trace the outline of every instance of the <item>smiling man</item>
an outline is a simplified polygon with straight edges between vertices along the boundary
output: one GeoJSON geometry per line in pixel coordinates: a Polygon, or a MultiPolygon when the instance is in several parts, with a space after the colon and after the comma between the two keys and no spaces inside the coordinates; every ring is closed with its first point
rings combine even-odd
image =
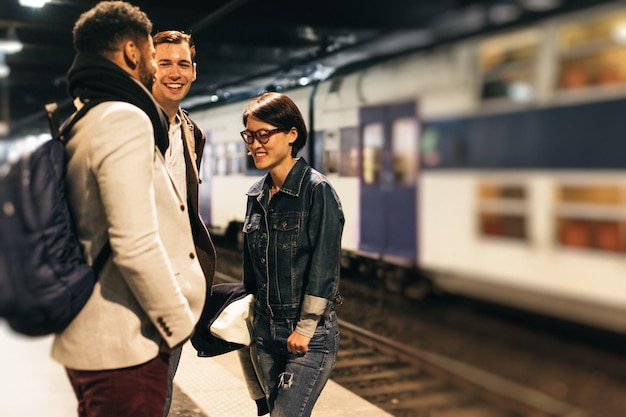
{"type": "MultiPolygon", "coordinates": [[[[152,92],[155,99],[166,111],[169,122],[169,145],[164,154],[166,165],[172,176],[180,195],[185,196],[187,203],[196,252],[207,281],[207,295],[210,291],[215,273],[215,249],[207,229],[199,215],[198,206],[198,195],[199,173],[203,149],[206,138],[203,132],[180,107],[180,103],[187,94],[196,78],[195,47],[190,35],[177,31],[165,31],[154,34],[155,60],[157,69],[152,86],[152,92]]],[[[182,346],[178,346],[170,356],[170,374],[167,399],[164,415],[167,416],[171,403],[172,382],[181,354],[182,346]]]]}
{"type": "Polygon", "coordinates": [[[177,186],[183,195],[187,194],[187,168],[194,170],[197,178],[205,138],[203,133],[180,108],[181,102],[190,90],[192,83],[196,80],[195,47],[191,35],[176,31],[162,31],[153,36],[153,40],[155,47],[155,58],[157,69],[152,87],[152,92],[156,100],[165,110],[168,116],[170,145],[165,155],[166,164],[175,178],[177,186]],[[195,164],[191,167],[186,167],[184,147],[186,145],[195,164]]]}

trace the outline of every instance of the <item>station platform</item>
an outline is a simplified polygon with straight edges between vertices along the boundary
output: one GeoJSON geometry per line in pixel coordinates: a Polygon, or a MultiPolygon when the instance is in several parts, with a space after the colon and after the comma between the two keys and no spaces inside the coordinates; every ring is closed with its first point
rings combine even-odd
{"type": "MultiPolygon", "coordinates": [[[[0,320],[0,356],[4,366],[0,378],[0,417],[29,417],[33,416],[60,417],[76,416],[76,400],[69,382],[62,367],[51,359],[50,352],[52,337],[30,338],[18,335],[11,331],[6,322],[0,320]]],[[[237,356],[235,352],[212,358],[199,358],[191,345],[187,344],[183,349],[183,355],[174,381],[178,388],[194,401],[198,408],[209,417],[256,417],[256,405],[249,397],[237,356]]],[[[378,408],[335,383],[331,380],[325,388],[313,411],[312,417],[391,417],[391,415],[378,408]]]]}

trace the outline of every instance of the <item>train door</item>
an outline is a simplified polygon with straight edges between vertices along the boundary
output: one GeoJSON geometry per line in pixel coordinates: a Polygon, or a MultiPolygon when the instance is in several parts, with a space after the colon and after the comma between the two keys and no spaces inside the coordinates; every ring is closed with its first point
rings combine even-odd
{"type": "Polygon", "coordinates": [[[419,124],[416,114],[416,103],[412,102],[397,105],[361,108],[360,113],[360,149],[361,161],[360,184],[360,234],[359,249],[363,254],[395,264],[403,264],[415,265],[417,256],[417,187],[419,124]]]}

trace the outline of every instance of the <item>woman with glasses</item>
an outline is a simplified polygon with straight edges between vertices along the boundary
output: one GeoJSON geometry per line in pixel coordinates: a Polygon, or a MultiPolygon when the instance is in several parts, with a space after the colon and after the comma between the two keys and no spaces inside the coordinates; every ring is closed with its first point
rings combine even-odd
{"type": "Polygon", "coordinates": [[[279,93],[266,93],[249,103],[243,114],[244,130],[241,135],[257,168],[269,170],[267,174],[249,189],[244,227],[244,281],[246,289],[255,295],[255,302],[253,358],[262,382],[272,417],[300,417],[309,416],[334,367],[339,343],[339,333],[335,308],[340,299],[338,290],[339,282],[341,242],[344,220],[341,204],[335,191],[325,176],[315,170],[303,159],[295,156],[306,144],[307,130],[301,113],[291,98],[279,93]]]}

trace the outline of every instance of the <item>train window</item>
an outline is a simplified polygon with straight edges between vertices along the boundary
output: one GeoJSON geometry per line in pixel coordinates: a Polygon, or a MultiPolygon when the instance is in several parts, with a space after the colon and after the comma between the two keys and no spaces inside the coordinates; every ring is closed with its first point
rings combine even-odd
{"type": "Polygon", "coordinates": [[[210,177],[215,172],[215,168],[214,168],[216,160],[215,158],[213,145],[211,145],[210,134],[211,133],[207,132],[207,139],[205,143],[203,153],[202,162],[200,166],[201,172],[199,173],[200,177],[203,181],[210,177]]]}
{"type": "Polygon", "coordinates": [[[518,33],[495,37],[481,43],[478,52],[479,66],[482,77],[481,99],[485,100],[496,99],[503,99],[513,102],[527,102],[533,99],[535,95],[535,74],[536,58],[538,46],[537,35],[535,31],[524,31],[518,33]]]}
{"type": "Polygon", "coordinates": [[[611,252],[622,252],[626,250],[626,215],[624,211],[626,204],[626,189],[617,185],[564,185],[557,188],[556,239],[561,246],[593,249],[611,252]]]}
{"type": "Polygon", "coordinates": [[[382,151],[384,139],[383,136],[383,125],[380,123],[372,123],[364,126],[363,131],[363,143],[362,166],[362,179],[365,184],[375,184],[379,183],[382,170],[382,151]]]}
{"type": "Polygon", "coordinates": [[[338,174],[341,176],[350,176],[354,177],[358,176],[358,131],[356,127],[351,128],[344,128],[337,130],[326,131],[323,133],[324,141],[324,169],[327,174],[338,174]]]}
{"type": "Polygon", "coordinates": [[[420,147],[420,152],[423,164],[427,166],[436,166],[440,164],[441,160],[441,156],[438,149],[441,135],[439,129],[436,127],[426,127],[421,134],[420,147]]]}
{"type": "Polygon", "coordinates": [[[340,157],[339,174],[342,176],[349,176],[354,177],[358,176],[358,130],[355,126],[350,128],[342,128],[340,131],[340,157]]]}
{"type": "Polygon", "coordinates": [[[558,34],[559,61],[557,86],[561,90],[570,90],[602,86],[622,84],[626,83],[626,12],[621,12],[591,20],[574,22],[562,27],[558,34]]]}
{"type": "Polygon", "coordinates": [[[526,200],[527,202],[526,190],[522,185],[512,184],[483,183],[478,186],[479,212],[478,218],[479,231],[482,236],[489,237],[509,238],[523,240],[527,240],[527,213],[526,200]]]}
{"type": "Polygon", "coordinates": [[[323,136],[324,138],[324,166],[326,174],[335,174],[339,172],[340,160],[340,136],[338,131],[325,131],[323,136]]]}
{"type": "Polygon", "coordinates": [[[579,203],[608,204],[619,204],[623,199],[623,193],[620,187],[615,185],[574,186],[568,185],[570,186],[561,186],[558,191],[559,196],[559,200],[566,202],[579,203]]]}
{"type": "Polygon", "coordinates": [[[620,252],[624,251],[624,231],[626,227],[626,222],[594,220],[579,218],[572,218],[558,217],[557,221],[558,239],[561,245],[569,247],[574,247],[594,249],[613,252],[620,252]]]}
{"type": "Polygon", "coordinates": [[[227,175],[227,167],[226,148],[225,144],[221,143],[222,144],[216,144],[214,148],[215,150],[214,156],[215,158],[215,168],[214,175],[227,175]]]}
{"type": "Polygon", "coordinates": [[[399,185],[410,186],[415,184],[417,178],[418,160],[418,125],[416,119],[412,117],[408,117],[395,120],[392,126],[392,156],[393,154],[392,166],[394,177],[394,182],[399,185]]]}
{"type": "Polygon", "coordinates": [[[227,169],[229,174],[241,174],[245,172],[245,147],[244,143],[237,142],[235,143],[229,143],[227,146],[227,158],[228,164],[227,169]]]}
{"type": "Polygon", "coordinates": [[[225,175],[240,174],[244,173],[246,168],[245,163],[245,156],[246,152],[244,143],[234,142],[229,143],[219,143],[212,146],[213,150],[212,158],[213,162],[213,173],[216,175],[225,175]]]}

